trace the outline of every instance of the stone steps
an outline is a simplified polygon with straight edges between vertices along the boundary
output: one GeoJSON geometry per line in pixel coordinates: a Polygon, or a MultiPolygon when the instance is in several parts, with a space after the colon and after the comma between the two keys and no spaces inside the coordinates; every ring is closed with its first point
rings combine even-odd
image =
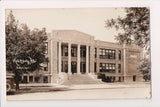
{"type": "Polygon", "coordinates": [[[98,84],[103,83],[100,79],[96,79],[97,77],[94,78],[92,77],[88,74],[74,74],[72,75],[68,75],[68,79],[62,84],[65,85],[69,85],[82,84],[98,84]]]}

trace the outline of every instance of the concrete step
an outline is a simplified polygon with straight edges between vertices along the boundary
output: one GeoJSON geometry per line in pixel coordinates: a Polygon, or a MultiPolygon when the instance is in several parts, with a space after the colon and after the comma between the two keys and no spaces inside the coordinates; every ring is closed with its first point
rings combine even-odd
{"type": "Polygon", "coordinates": [[[104,83],[100,80],[98,79],[94,79],[97,77],[94,78],[87,74],[76,74],[72,75],[68,75],[68,79],[62,84],[67,85],[81,84],[95,84],[104,83]]]}

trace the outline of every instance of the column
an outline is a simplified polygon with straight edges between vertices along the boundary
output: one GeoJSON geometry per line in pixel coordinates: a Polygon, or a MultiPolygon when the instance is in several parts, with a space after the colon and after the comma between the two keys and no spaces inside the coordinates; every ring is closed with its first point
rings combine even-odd
{"type": "Polygon", "coordinates": [[[80,45],[78,43],[77,50],[77,73],[80,74],[80,45]]]}
{"type": "Polygon", "coordinates": [[[68,47],[68,74],[71,74],[71,44],[69,42],[68,47]]]}
{"type": "Polygon", "coordinates": [[[99,73],[99,64],[100,66],[99,61],[99,54],[100,50],[99,52],[99,47],[97,47],[97,54],[96,67],[96,73],[99,73]]]}
{"type": "Polygon", "coordinates": [[[86,73],[89,73],[89,46],[86,46],[86,73]]]}
{"type": "Polygon", "coordinates": [[[58,51],[59,53],[58,46],[59,48],[58,44],[60,44],[56,41],[52,40],[51,43],[51,59],[50,57],[51,61],[50,59],[51,67],[51,84],[56,83],[56,77],[59,71],[58,70],[58,65],[59,67],[58,63],[59,59],[58,60],[59,56],[58,51]]]}
{"type": "Polygon", "coordinates": [[[61,42],[59,42],[59,70],[58,68],[60,74],[61,72],[61,42]]]}
{"type": "Polygon", "coordinates": [[[95,48],[93,44],[91,44],[89,51],[91,51],[89,53],[89,57],[90,61],[89,59],[90,64],[89,62],[89,69],[90,67],[89,71],[90,73],[94,73],[94,70],[95,66],[94,68],[95,64],[95,48]]]}
{"type": "Polygon", "coordinates": [[[120,73],[118,72],[119,68],[118,70],[119,62],[119,50],[117,48],[115,54],[116,59],[115,59],[116,61],[115,65],[116,63],[115,67],[117,68],[115,68],[116,72],[116,74],[120,73]]]}
{"type": "Polygon", "coordinates": [[[123,50],[124,62],[124,82],[126,82],[126,47],[124,42],[123,46],[123,50]]]}
{"type": "Polygon", "coordinates": [[[29,83],[29,75],[27,75],[27,83],[29,83]]]}

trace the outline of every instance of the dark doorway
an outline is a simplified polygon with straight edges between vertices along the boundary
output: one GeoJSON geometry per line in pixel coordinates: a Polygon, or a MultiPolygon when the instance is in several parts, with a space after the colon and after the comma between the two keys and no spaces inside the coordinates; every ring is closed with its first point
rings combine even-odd
{"type": "Polygon", "coordinates": [[[95,62],[94,64],[94,73],[96,73],[96,71],[97,67],[95,66],[97,66],[95,62]]]}
{"type": "Polygon", "coordinates": [[[136,75],[133,75],[133,81],[136,81],[136,75]]]}
{"type": "Polygon", "coordinates": [[[40,78],[41,77],[35,77],[35,82],[38,83],[40,78]]]}
{"type": "Polygon", "coordinates": [[[33,82],[33,76],[29,76],[29,82],[33,82]]]}
{"type": "Polygon", "coordinates": [[[65,66],[64,64],[65,69],[64,67],[65,73],[68,73],[68,63],[69,62],[65,61],[65,66]]]}
{"type": "Polygon", "coordinates": [[[71,70],[72,74],[77,73],[77,62],[71,62],[71,70]]]}
{"type": "Polygon", "coordinates": [[[81,62],[80,69],[81,74],[85,74],[86,72],[86,63],[85,62],[81,62]]]}
{"type": "Polygon", "coordinates": [[[48,78],[49,77],[45,76],[43,78],[43,83],[48,83],[48,78]]]}
{"type": "Polygon", "coordinates": [[[27,76],[24,76],[23,79],[23,83],[27,83],[27,76]]]}
{"type": "Polygon", "coordinates": [[[113,77],[108,77],[107,75],[106,80],[106,82],[111,82],[112,78],[113,77]]]}
{"type": "Polygon", "coordinates": [[[83,72],[81,73],[85,74],[86,72],[86,65],[87,64],[83,63],[83,72]]]}

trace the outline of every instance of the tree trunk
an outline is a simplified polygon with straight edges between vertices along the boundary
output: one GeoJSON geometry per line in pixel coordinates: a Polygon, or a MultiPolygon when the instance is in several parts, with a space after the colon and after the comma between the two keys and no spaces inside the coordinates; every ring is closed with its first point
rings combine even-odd
{"type": "Polygon", "coordinates": [[[19,81],[20,80],[16,79],[16,90],[19,90],[19,81]]]}
{"type": "Polygon", "coordinates": [[[19,86],[20,74],[21,73],[17,72],[15,74],[15,78],[16,90],[19,90],[19,86]]]}

